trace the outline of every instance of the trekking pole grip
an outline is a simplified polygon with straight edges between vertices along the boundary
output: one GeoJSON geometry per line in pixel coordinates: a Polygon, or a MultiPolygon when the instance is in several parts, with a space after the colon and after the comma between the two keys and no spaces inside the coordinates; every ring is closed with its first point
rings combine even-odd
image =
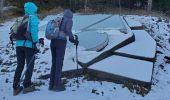
{"type": "Polygon", "coordinates": [[[76,44],[75,42],[76,46],[78,46],[78,44],[79,40],[78,42],[78,37],[79,36],[75,35],[74,34],[75,38],[76,44]]]}

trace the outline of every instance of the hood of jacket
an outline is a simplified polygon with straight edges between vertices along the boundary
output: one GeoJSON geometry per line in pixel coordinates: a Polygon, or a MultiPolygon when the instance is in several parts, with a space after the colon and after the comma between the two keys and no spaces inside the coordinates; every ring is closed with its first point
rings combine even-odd
{"type": "Polygon", "coordinates": [[[64,18],[72,19],[73,18],[73,14],[71,10],[67,9],[65,10],[64,11],[64,18]]]}
{"type": "Polygon", "coordinates": [[[37,13],[38,8],[35,4],[31,2],[27,2],[26,4],[25,2],[24,8],[26,16],[27,15],[33,15],[37,13]]]}

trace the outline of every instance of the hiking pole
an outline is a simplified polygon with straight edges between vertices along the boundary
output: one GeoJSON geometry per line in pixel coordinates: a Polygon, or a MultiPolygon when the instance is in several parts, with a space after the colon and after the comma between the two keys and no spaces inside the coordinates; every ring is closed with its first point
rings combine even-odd
{"type": "MultiPolygon", "coordinates": [[[[31,58],[30,62],[27,64],[26,69],[22,75],[20,79],[19,85],[20,84],[24,77],[24,75],[25,75],[27,70],[31,64],[34,60],[36,53],[34,52],[33,56],[31,58]]],[[[44,38],[40,38],[39,41],[40,45],[44,46],[44,38]]],[[[37,54],[39,51],[38,49],[38,51],[37,54]]]]}
{"type": "MultiPolygon", "coordinates": [[[[79,88],[78,73],[78,53],[77,48],[78,50],[78,44],[76,42],[76,60],[77,72],[77,81],[76,79],[77,84],[77,88],[79,88]]],[[[75,40],[78,41],[78,36],[77,35],[73,35],[75,36],[75,40]]]]}
{"type": "Polygon", "coordinates": [[[31,58],[30,62],[27,64],[26,69],[22,75],[20,79],[19,85],[20,84],[24,77],[24,75],[25,75],[27,70],[33,61],[35,57],[35,53],[31,58]]]}

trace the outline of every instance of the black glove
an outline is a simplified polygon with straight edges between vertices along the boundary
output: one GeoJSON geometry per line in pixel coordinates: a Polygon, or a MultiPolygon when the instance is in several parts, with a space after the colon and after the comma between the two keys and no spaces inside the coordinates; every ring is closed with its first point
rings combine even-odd
{"type": "Polygon", "coordinates": [[[74,45],[78,45],[79,43],[78,39],[70,38],[69,37],[69,41],[72,43],[74,43],[74,45]]]}
{"type": "Polygon", "coordinates": [[[40,38],[39,41],[39,42],[43,47],[44,45],[44,38],[40,38]]]}
{"type": "Polygon", "coordinates": [[[74,45],[78,46],[79,42],[79,40],[75,40],[74,45]]]}
{"type": "Polygon", "coordinates": [[[36,54],[41,51],[38,49],[40,48],[40,44],[36,42],[34,43],[33,44],[33,49],[35,54],[36,54]]]}

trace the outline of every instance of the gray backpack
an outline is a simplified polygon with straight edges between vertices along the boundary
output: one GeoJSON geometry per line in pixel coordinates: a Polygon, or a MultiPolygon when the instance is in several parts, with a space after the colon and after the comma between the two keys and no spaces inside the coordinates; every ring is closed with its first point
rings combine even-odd
{"type": "Polygon", "coordinates": [[[47,25],[46,27],[45,34],[46,38],[49,40],[51,40],[59,36],[61,32],[60,30],[60,26],[62,22],[63,18],[61,17],[59,17],[53,20],[50,20],[47,25]]]}

